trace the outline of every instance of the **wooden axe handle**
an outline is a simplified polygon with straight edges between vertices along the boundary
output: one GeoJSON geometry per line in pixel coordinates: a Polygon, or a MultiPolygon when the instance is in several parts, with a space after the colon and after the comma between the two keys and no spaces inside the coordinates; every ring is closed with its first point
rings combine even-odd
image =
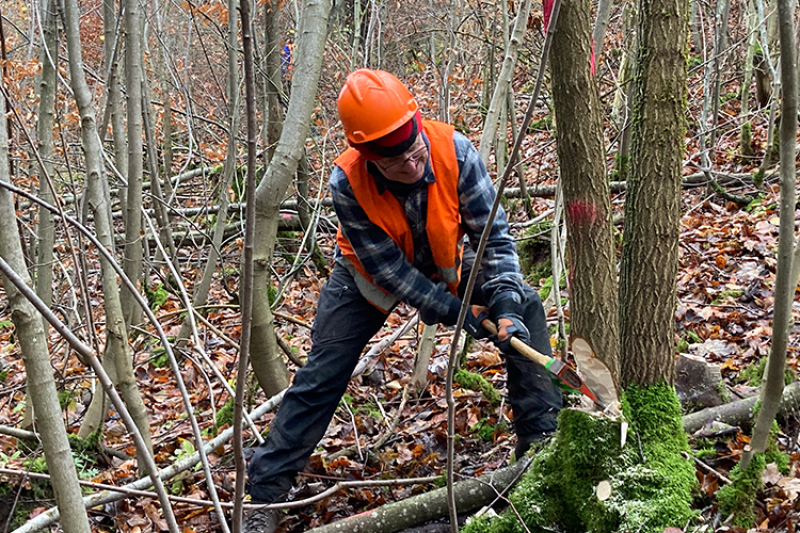
{"type": "MultiPolygon", "coordinates": [[[[511,337],[511,345],[516,351],[544,367],[552,358],[545,355],[539,352],[516,337],[511,337]]],[[[495,324],[490,319],[486,319],[481,322],[483,327],[493,335],[497,335],[498,330],[495,324]]]]}

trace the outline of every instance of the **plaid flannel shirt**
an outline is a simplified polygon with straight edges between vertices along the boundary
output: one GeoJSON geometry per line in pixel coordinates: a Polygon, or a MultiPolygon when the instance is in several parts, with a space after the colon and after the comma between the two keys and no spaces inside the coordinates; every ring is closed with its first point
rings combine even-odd
{"type": "MultiPolygon", "coordinates": [[[[350,242],[360,262],[376,284],[386,290],[396,298],[424,312],[442,317],[453,315],[453,298],[442,298],[442,288],[426,277],[420,269],[427,270],[419,263],[430,260],[425,223],[427,208],[427,186],[415,187],[402,202],[414,237],[415,265],[408,260],[399,246],[379,227],[370,221],[366,213],[358,203],[349,181],[341,168],[335,166],[330,179],[330,188],[334,206],[342,232],[350,242]]],[[[475,147],[464,135],[454,132],[454,143],[459,170],[458,191],[460,202],[461,222],[471,245],[476,248],[489,215],[495,196],[495,189],[475,147]]],[[[504,210],[500,207],[497,212],[481,263],[486,281],[483,287],[485,299],[491,306],[498,298],[512,296],[517,303],[522,302],[523,286],[515,244],[511,235],[504,210]]],[[[385,179],[374,164],[368,162],[368,169],[376,178],[380,194],[392,194],[385,185],[385,179]]],[[[429,160],[422,179],[427,183],[436,182],[429,160]]],[[[336,259],[341,259],[341,252],[336,248],[336,259]]]]}

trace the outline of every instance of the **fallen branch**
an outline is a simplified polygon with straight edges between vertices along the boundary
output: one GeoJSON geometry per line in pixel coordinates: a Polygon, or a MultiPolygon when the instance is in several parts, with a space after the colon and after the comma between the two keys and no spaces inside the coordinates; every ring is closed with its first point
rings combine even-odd
{"type": "MultiPolygon", "coordinates": [[[[390,533],[416,526],[426,521],[438,519],[448,514],[447,489],[445,487],[421,494],[396,502],[384,505],[372,511],[341,520],[337,522],[309,530],[308,533],[332,533],[336,532],[357,533],[390,533]]],[[[476,478],[456,482],[453,486],[459,513],[467,513],[479,508],[491,501],[517,479],[520,473],[526,469],[530,462],[530,458],[524,458],[510,466],[476,478]]]]}
{"type": "MultiPolygon", "coordinates": [[[[708,408],[683,417],[684,429],[687,433],[693,433],[703,427],[707,422],[718,421],[726,424],[742,426],[752,420],[754,408],[760,396],[756,395],[744,399],[718,406],[708,408]]],[[[800,382],[796,382],[785,388],[782,397],[780,414],[800,406],[800,382]]]]}

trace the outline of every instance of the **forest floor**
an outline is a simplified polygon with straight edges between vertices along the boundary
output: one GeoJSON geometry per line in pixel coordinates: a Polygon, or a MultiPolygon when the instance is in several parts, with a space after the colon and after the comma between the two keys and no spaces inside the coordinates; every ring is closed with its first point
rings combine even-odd
{"type": "MultiPolygon", "coordinates": [[[[778,192],[775,178],[769,178],[761,191],[748,182],[731,186],[730,192],[755,198],[746,208],[708,193],[705,187],[686,188],[683,193],[676,326],[676,343],[686,352],[721,366],[722,374],[733,396],[751,394],[759,379],[758,365],[768,355],[778,228],[777,210],[778,192]]],[[[429,368],[429,387],[420,392],[408,384],[419,339],[415,329],[371,361],[365,374],[352,381],[346,397],[291,497],[296,500],[307,497],[340,480],[348,481],[440,476],[446,465],[446,410],[444,382],[452,331],[441,327],[429,368]]],[[[456,470],[459,477],[472,477],[507,465],[514,446],[509,406],[503,401],[495,405],[479,392],[456,387],[456,470]]],[[[159,464],[163,467],[194,451],[190,428],[168,367],[164,367],[156,344],[147,335],[136,338],[136,370],[146,402],[152,409],[153,439],[159,464]]],[[[759,495],[757,529],[793,532],[800,506],[798,419],[792,412],[782,420],[780,445],[791,456],[791,470],[783,475],[771,466],[765,474],[765,488],[759,495]]],[[[354,488],[285,514],[283,532],[299,532],[440,486],[440,482],[404,486],[354,488]]],[[[748,440],[746,429],[713,442],[692,442],[707,467],[698,467],[699,491],[696,504],[707,521],[691,525],[686,531],[705,527],[724,528],[724,517],[717,516],[713,495],[737,461],[748,440]]],[[[288,284],[276,318],[281,336],[301,358],[308,352],[317,296],[323,281],[310,263],[288,284]]],[[[15,426],[20,422],[23,402],[24,371],[16,349],[12,325],[2,316],[0,403],[0,425],[15,426]]],[[[156,500],[132,498],[90,512],[96,531],[148,532],[158,530],[164,522],[153,519],[156,500]]],[[[184,359],[184,377],[193,396],[201,426],[211,435],[215,434],[214,422],[226,400],[219,384],[207,387],[207,375],[188,359],[184,359]],[[214,393],[215,405],[211,408],[209,391],[214,393]]],[[[71,432],[77,430],[90,387],[81,364],[71,356],[54,364],[62,379],[62,397],[71,432]]],[[[136,479],[136,461],[108,455],[80,455],[75,459],[84,480],[120,485],[136,479]]],[[[505,393],[505,371],[496,349],[488,342],[471,344],[465,368],[481,375],[500,392],[505,393]]],[[[45,483],[8,477],[9,488],[2,498],[33,516],[51,504],[45,483]]],[[[229,305],[230,293],[217,284],[207,318],[234,341],[239,337],[238,310],[229,305]]],[[[35,452],[22,452],[15,438],[0,435],[0,468],[42,470],[35,452]]],[[[204,532],[217,530],[215,514],[203,506],[176,504],[177,515],[186,531],[204,532]]],[[[234,472],[230,444],[211,454],[222,501],[231,500],[234,472]]],[[[208,499],[201,471],[183,473],[167,485],[173,494],[208,499]]],[[[214,362],[226,373],[235,370],[236,350],[211,332],[206,347],[214,362]]],[[[106,428],[105,446],[131,454],[134,449],[118,417],[113,415],[106,428]]],[[[175,334],[180,326],[179,301],[171,294],[158,310],[167,334],[175,334]]],[[[390,318],[378,338],[392,333],[413,315],[413,310],[402,305],[390,318]]],[[[794,326],[790,339],[788,367],[798,370],[798,326],[794,326]]],[[[332,250],[331,235],[322,235],[322,250],[330,258],[332,250]]],[[[533,205],[538,212],[549,208],[553,200],[538,198],[533,205]]],[[[258,421],[259,427],[268,429],[272,414],[258,421]]],[[[558,318],[552,311],[548,319],[555,333],[558,318]]],[[[282,239],[283,252],[290,253],[293,243],[282,239]]],[[[265,400],[260,393],[250,399],[254,404],[265,400]]],[[[521,214],[511,213],[512,221],[525,219],[521,214]]],[[[545,280],[529,280],[535,286],[545,280]]],[[[51,337],[54,347],[61,341],[51,337]]]]}
{"type": "MultiPolygon", "coordinates": [[[[728,192],[753,198],[747,206],[725,200],[701,186],[683,189],[675,341],[682,351],[719,365],[731,396],[753,394],[770,345],[778,227],[778,178],[768,173],[763,188],[755,188],[751,179],[727,182],[728,192]]],[[[352,381],[345,398],[307,468],[299,477],[292,499],[299,501],[338,481],[378,480],[442,476],[446,465],[447,412],[444,386],[452,329],[440,328],[428,371],[429,386],[421,392],[408,387],[419,339],[418,327],[370,362],[366,372],[352,381]]],[[[467,479],[508,465],[514,446],[509,406],[505,401],[505,370],[497,351],[488,341],[471,344],[464,368],[482,376],[502,394],[499,404],[492,403],[481,392],[456,387],[456,473],[467,479]]],[[[149,326],[137,329],[133,342],[136,373],[149,411],[158,466],[165,467],[194,452],[193,437],[175,382],[149,326]]],[[[780,445],[790,456],[790,470],[783,474],[769,466],[757,503],[759,516],[753,529],[794,532],[800,506],[800,425],[797,413],[788,413],[781,421],[780,445]]],[[[205,318],[219,330],[201,329],[209,357],[232,380],[235,376],[237,351],[219,332],[238,343],[241,325],[236,299],[241,241],[231,240],[223,252],[223,267],[210,295],[205,318]]],[[[354,488],[287,513],[281,526],[282,533],[299,532],[440,486],[439,480],[427,484],[354,488]]],[[[705,520],[690,524],[686,531],[726,529],[725,518],[717,516],[714,494],[738,460],[748,440],[747,428],[714,442],[691,441],[707,468],[698,465],[699,490],[696,505],[705,520]]],[[[279,335],[302,359],[308,352],[318,293],[325,280],[309,262],[288,280],[275,316],[279,335]]],[[[113,414],[106,425],[103,445],[117,453],[78,453],[75,461],[83,480],[120,486],[138,478],[132,443],[118,416],[113,414]]],[[[19,426],[24,408],[25,374],[7,307],[0,309],[0,426],[19,426]]],[[[93,388],[89,373],[51,329],[51,351],[69,431],[76,433],[93,388]]],[[[9,530],[54,504],[46,482],[0,474],[0,531],[9,530]]],[[[96,532],[148,533],[163,529],[156,500],[133,497],[89,512],[96,532]]],[[[210,437],[225,428],[226,394],[203,367],[187,357],[182,360],[183,374],[202,429],[210,437]]],[[[25,448],[17,439],[0,434],[0,468],[36,472],[45,470],[40,450],[25,448]]],[[[181,502],[174,506],[185,533],[218,531],[217,517],[207,507],[181,502]]],[[[235,474],[230,443],[210,454],[221,500],[231,501],[235,474]]],[[[167,483],[172,494],[202,500],[209,498],[201,470],[191,470],[167,483]]],[[[164,292],[157,313],[167,335],[176,335],[182,318],[181,303],[175,294],[164,292]]],[[[551,184],[558,163],[552,147],[531,170],[535,184],[551,184]]],[[[756,172],[751,165],[737,163],[733,149],[719,153],[714,167],[738,175],[756,172]]],[[[402,304],[388,319],[386,327],[372,342],[391,334],[415,313],[402,304]]],[[[788,368],[800,372],[800,330],[794,325],[789,339],[788,368]]],[[[276,257],[293,257],[297,249],[297,234],[282,233],[276,257]]],[[[518,237],[528,217],[518,203],[511,203],[509,218],[518,237]]],[[[200,253],[193,249],[181,257],[187,281],[200,275],[191,270],[200,253]]],[[[697,137],[689,139],[686,175],[696,171],[697,137]]],[[[333,235],[321,233],[318,241],[329,262],[333,255],[333,235]]],[[[531,151],[553,140],[549,131],[541,130],[527,147],[531,151]]],[[[534,212],[541,213],[553,207],[553,198],[533,198],[534,212]]],[[[753,145],[765,145],[764,124],[755,124],[753,145]]],[[[462,126],[479,132],[480,117],[474,113],[462,126]]],[[[625,193],[613,195],[614,211],[621,217],[625,193]]],[[[95,307],[95,321],[101,334],[104,320],[101,304],[95,307]]],[[[262,392],[251,393],[250,406],[266,401],[262,392]]],[[[262,430],[268,428],[273,415],[269,414],[256,421],[262,430]]],[[[547,317],[555,335],[558,319],[554,311],[547,317]]],[[[735,99],[722,109],[736,114],[735,99]]],[[[275,266],[279,276],[286,272],[285,261],[275,266]]],[[[545,280],[529,279],[531,285],[539,289],[545,280]]],[[[423,88],[418,94],[436,94],[423,88]]],[[[96,276],[89,282],[97,289],[96,276]]]]}

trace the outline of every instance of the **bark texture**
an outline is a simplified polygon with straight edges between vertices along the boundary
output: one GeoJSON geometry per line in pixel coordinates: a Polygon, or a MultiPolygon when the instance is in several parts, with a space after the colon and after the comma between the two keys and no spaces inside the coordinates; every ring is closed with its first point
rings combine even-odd
{"type": "Polygon", "coordinates": [[[633,117],[632,170],[627,189],[622,263],[621,268],[620,314],[622,387],[632,384],[649,385],[664,382],[671,384],[674,380],[674,317],[679,231],[681,175],[685,131],[688,0],[641,0],[638,18],[638,39],[636,89],[633,117]]]}
{"type": "Polygon", "coordinates": [[[618,311],[615,246],[613,241],[609,183],[607,177],[598,88],[590,67],[591,46],[590,1],[564,2],[559,13],[558,28],[554,35],[552,68],[553,96],[557,127],[557,149],[559,158],[567,224],[567,245],[569,264],[569,285],[571,302],[570,333],[584,337],[608,366],[614,376],[619,376],[619,356],[618,311]]]}
{"type": "MultiPolygon", "coordinates": [[[[37,127],[37,135],[39,156],[44,164],[43,174],[53,176],[52,168],[54,109],[56,89],[56,64],[57,59],[56,36],[56,6],[53,0],[42,2],[41,12],[42,26],[42,51],[40,55],[42,70],[39,81],[39,107],[37,127]]],[[[52,301],[53,263],[54,253],[55,231],[52,213],[43,208],[39,213],[36,278],[36,292],[49,307],[52,301]]],[[[53,192],[45,175],[41,175],[39,180],[40,184],[40,197],[48,203],[53,203],[53,192]]]]}

